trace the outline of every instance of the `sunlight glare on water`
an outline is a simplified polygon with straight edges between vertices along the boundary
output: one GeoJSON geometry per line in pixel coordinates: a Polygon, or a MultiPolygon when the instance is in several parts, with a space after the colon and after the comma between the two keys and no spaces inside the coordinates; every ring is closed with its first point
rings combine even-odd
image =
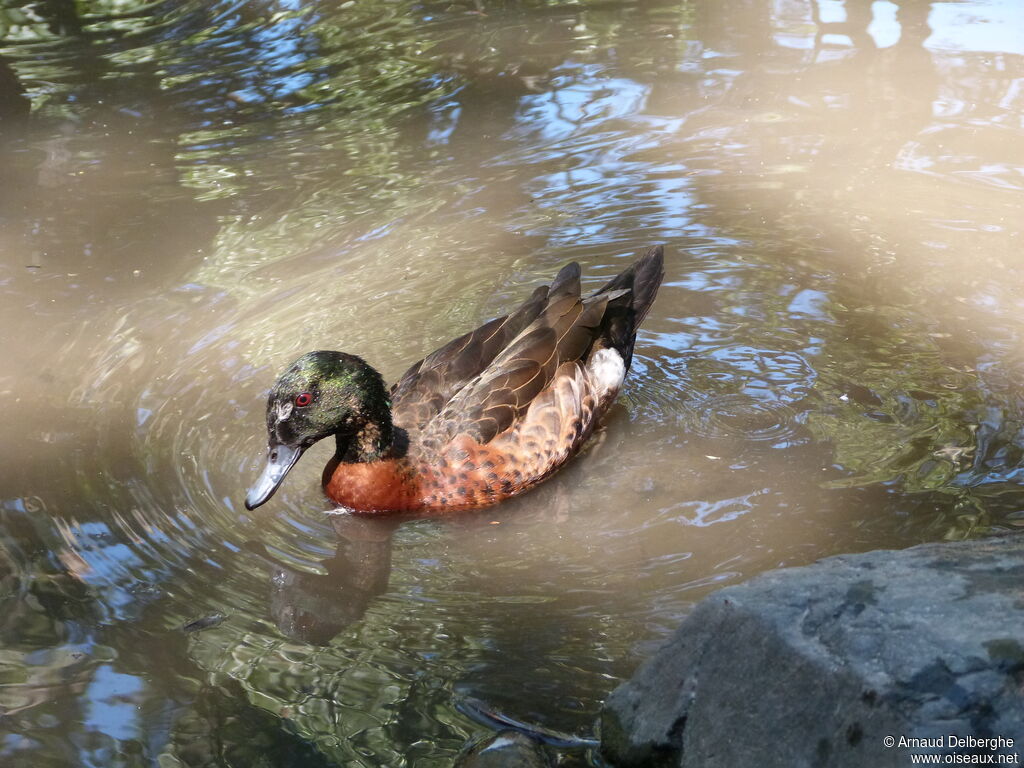
{"type": "Polygon", "coordinates": [[[826,555],[970,536],[1022,526],[1024,278],[1017,267],[1024,226],[1024,11],[1018,2],[779,0],[577,3],[225,2],[0,3],[0,312],[3,487],[0,491],[0,705],[3,765],[449,765],[467,738],[485,732],[454,705],[468,695],[516,718],[567,732],[590,733],[602,701],[707,593],[774,567],[806,564],[826,555]],[[626,390],[587,450],[538,490],[483,513],[405,522],[330,515],[318,481],[331,446],[311,448],[271,503],[248,514],[241,501],[263,458],[265,395],[281,368],[308,349],[335,348],[363,356],[392,381],[414,360],[517,303],[574,258],[594,290],[651,244],[666,244],[666,282],[641,333],[626,390]]]}

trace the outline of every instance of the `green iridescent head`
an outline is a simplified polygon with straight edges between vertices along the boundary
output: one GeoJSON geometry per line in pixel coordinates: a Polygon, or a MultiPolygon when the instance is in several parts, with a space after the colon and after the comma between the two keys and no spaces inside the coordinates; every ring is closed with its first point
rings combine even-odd
{"type": "Polygon", "coordinates": [[[337,436],[339,458],[360,461],[379,459],[391,444],[390,404],[385,386],[380,374],[359,357],[332,351],[309,352],[299,358],[282,374],[269,394],[266,415],[268,435],[268,457],[266,467],[247,495],[245,505],[250,510],[268,501],[304,451],[315,442],[331,435],[337,436]]]}

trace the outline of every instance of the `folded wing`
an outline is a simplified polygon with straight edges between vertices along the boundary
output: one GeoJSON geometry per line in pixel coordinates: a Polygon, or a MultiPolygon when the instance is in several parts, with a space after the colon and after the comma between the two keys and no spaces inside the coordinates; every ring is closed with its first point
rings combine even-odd
{"type": "Polygon", "coordinates": [[[650,249],[645,256],[588,298],[580,297],[580,267],[573,262],[562,269],[550,287],[539,287],[519,309],[453,341],[410,368],[392,390],[394,420],[398,426],[417,432],[416,442],[426,450],[442,450],[452,442],[485,445],[514,429],[519,440],[549,444],[552,459],[574,450],[589,431],[605,396],[617,394],[618,383],[611,394],[587,364],[603,349],[614,350],[622,361],[622,375],[629,366],[637,326],[648,310],[663,276],[661,246],[650,249]]]}

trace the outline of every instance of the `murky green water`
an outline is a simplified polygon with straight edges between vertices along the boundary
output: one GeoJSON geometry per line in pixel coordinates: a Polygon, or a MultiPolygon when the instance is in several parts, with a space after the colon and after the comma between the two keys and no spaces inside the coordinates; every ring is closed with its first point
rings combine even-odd
{"type": "Polygon", "coordinates": [[[587,733],[605,696],[708,592],[776,566],[802,564],[830,554],[967,536],[1022,525],[1024,271],[1019,270],[1024,213],[1024,5],[1010,0],[899,3],[780,0],[666,2],[154,2],[0,3],[0,399],[4,422],[0,447],[0,763],[18,766],[444,766],[480,727],[454,706],[469,695],[524,721],[587,733]],[[539,490],[485,513],[401,523],[327,517],[317,478],[331,448],[313,449],[272,503],[248,515],[241,500],[263,454],[263,396],[283,364],[310,348],[338,348],[365,356],[392,379],[410,362],[510,305],[572,258],[595,287],[654,242],[667,244],[667,282],[641,337],[627,390],[594,447],[539,490]]]}

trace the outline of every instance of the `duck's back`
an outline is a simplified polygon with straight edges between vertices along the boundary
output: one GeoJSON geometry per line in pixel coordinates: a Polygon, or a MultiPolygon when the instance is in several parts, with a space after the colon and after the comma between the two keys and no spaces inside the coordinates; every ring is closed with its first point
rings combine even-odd
{"type": "Polygon", "coordinates": [[[453,341],[412,366],[391,390],[394,425],[407,433],[409,446],[403,455],[375,465],[339,465],[328,480],[327,495],[355,510],[395,509],[433,511],[487,506],[540,483],[576,453],[618,394],[631,361],[637,327],[648,312],[663,277],[663,249],[658,245],[590,297],[580,297],[580,267],[573,262],[562,269],[550,287],[540,287],[515,311],[453,341]]]}

